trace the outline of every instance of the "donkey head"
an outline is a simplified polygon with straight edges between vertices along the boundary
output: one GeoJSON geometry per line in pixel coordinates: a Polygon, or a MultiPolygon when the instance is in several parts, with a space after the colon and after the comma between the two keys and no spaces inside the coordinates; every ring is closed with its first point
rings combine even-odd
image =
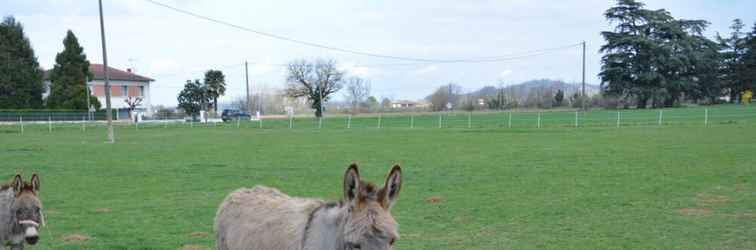
{"type": "Polygon", "coordinates": [[[12,187],[15,193],[15,199],[11,207],[11,215],[14,221],[14,231],[23,232],[25,241],[29,244],[32,245],[36,244],[39,238],[38,233],[38,229],[43,220],[41,213],[42,204],[38,197],[38,193],[40,189],[40,182],[38,174],[33,174],[30,182],[24,182],[21,175],[16,175],[12,183],[12,187]]]}
{"type": "Polygon", "coordinates": [[[398,225],[390,213],[390,209],[398,198],[402,183],[400,166],[395,165],[390,171],[383,187],[378,189],[374,184],[360,180],[357,164],[352,164],[346,171],[344,178],[344,199],[349,207],[349,213],[345,218],[345,223],[343,229],[344,249],[349,250],[388,250],[393,249],[394,243],[399,238],[398,225]]]}

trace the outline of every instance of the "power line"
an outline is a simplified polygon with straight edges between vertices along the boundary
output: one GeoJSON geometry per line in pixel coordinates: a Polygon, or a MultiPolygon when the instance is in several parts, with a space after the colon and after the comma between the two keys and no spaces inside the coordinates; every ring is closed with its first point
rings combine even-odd
{"type": "MultiPolygon", "coordinates": [[[[428,63],[463,63],[468,62],[472,63],[479,62],[494,62],[518,59],[521,57],[513,58],[510,55],[481,57],[461,59],[434,59],[389,55],[363,51],[342,48],[315,43],[296,39],[257,30],[206,16],[178,8],[159,2],[152,0],[144,0],[148,3],[180,13],[211,22],[223,25],[262,36],[274,39],[286,41],[306,46],[318,48],[352,54],[371,57],[409,61],[428,63]]],[[[579,43],[545,50],[555,50],[574,47],[580,45],[579,43]]]]}
{"type": "Polygon", "coordinates": [[[353,54],[374,57],[411,61],[436,62],[440,60],[406,57],[387,55],[380,54],[346,49],[319,44],[300,40],[269,33],[256,30],[224,21],[191,12],[158,2],[151,0],[145,0],[146,2],[178,12],[187,15],[208,21],[231,27],[256,34],[258,35],[299,44],[307,46],[353,54]]]}

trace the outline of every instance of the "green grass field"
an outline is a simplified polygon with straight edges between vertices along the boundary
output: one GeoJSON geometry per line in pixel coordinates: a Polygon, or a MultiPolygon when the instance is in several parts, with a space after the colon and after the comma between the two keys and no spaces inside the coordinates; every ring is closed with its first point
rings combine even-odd
{"type": "Polygon", "coordinates": [[[753,109],[712,108],[709,127],[703,126],[703,109],[685,109],[665,111],[671,122],[657,127],[655,111],[623,111],[623,119],[642,121],[615,128],[612,118],[617,112],[601,111],[583,114],[585,121],[596,120],[576,128],[570,126],[575,113],[542,114],[542,128],[538,129],[532,113],[515,114],[524,122],[507,129],[505,114],[476,114],[477,122],[468,130],[466,113],[444,117],[444,129],[437,129],[437,116],[415,118],[415,129],[409,129],[404,116],[386,116],[382,130],[373,117],[355,118],[352,129],[342,129],[345,123],[327,122],[322,130],[314,129],[314,122],[288,130],[288,120],[266,121],[262,130],[253,122],[237,128],[233,123],[220,126],[156,125],[143,127],[117,126],[117,144],[104,144],[104,128],[92,126],[82,133],[79,125],[57,126],[50,134],[46,125],[28,125],[23,136],[15,125],[0,126],[0,179],[9,180],[16,171],[23,171],[27,177],[34,171],[40,173],[48,227],[41,229],[41,244],[33,249],[178,249],[188,246],[214,248],[212,225],[215,210],[225,195],[237,188],[262,184],[276,187],[292,195],[340,199],[342,173],[351,161],[360,163],[362,177],[381,184],[392,162],[404,166],[404,187],[393,214],[400,224],[401,237],[397,249],[756,249],[756,114],[753,109]],[[88,241],[71,240],[71,235],[88,236],[88,241]],[[672,120],[676,114],[691,120],[672,120]]]}

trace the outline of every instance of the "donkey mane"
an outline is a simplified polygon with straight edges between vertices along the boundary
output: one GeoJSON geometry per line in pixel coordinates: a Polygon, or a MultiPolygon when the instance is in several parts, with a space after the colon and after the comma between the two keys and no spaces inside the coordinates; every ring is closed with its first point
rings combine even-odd
{"type": "MultiPolygon", "coordinates": [[[[307,240],[308,233],[311,227],[313,220],[315,216],[319,211],[336,208],[343,208],[348,202],[343,199],[338,201],[325,203],[314,209],[309,213],[307,221],[303,233],[302,244],[306,244],[307,240]]],[[[360,180],[360,197],[360,202],[374,201],[378,201],[378,196],[381,190],[376,190],[376,186],[372,183],[360,180]]]]}

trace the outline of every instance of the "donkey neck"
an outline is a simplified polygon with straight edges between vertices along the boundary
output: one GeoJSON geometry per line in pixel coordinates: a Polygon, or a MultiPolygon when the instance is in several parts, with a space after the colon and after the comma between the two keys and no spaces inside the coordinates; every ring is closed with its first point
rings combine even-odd
{"type": "Polygon", "coordinates": [[[302,249],[307,250],[341,249],[344,244],[343,229],[346,217],[349,213],[349,208],[343,200],[338,202],[324,204],[313,211],[306,226],[302,249]]]}

